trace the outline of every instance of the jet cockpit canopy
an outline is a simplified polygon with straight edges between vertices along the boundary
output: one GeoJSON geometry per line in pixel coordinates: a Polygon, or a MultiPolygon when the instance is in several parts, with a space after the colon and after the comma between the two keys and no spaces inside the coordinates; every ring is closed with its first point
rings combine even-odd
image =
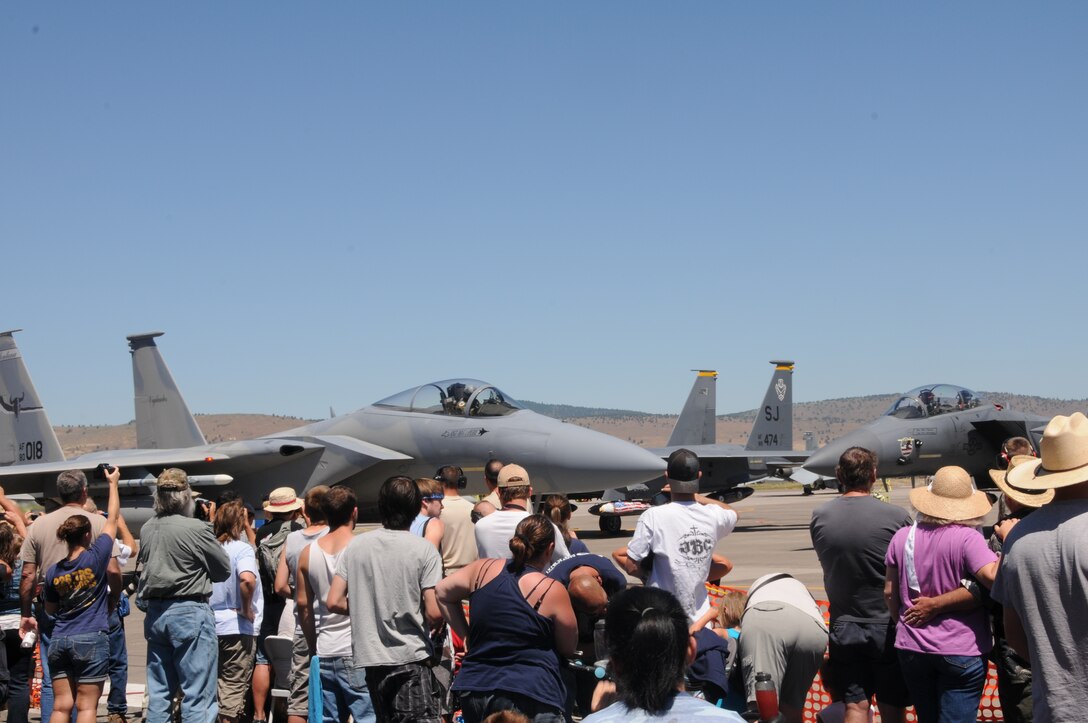
{"type": "Polygon", "coordinates": [[[964,387],[948,384],[937,384],[918,387],[907,392],[892,404],[884,416],[892,416],[902,419],[915,419],[934,416],[978,407],[982,402],[982,398],[975,392],[964,387]]]}
{"type": "Polygon", "coordinates": [[[375,403],[374,406],[390,408],[402,411],[459,416],[488,417],[503,416],[523,408],[520,404],[493,385],[474,379],[449,379],[423,385],[403,391],[375,403]]]}

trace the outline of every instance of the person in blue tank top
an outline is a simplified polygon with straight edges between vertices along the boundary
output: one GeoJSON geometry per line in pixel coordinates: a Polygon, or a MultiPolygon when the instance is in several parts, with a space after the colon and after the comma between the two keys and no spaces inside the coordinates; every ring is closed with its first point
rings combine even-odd
{"type": "Polygon", "coordinates": [[[43,597],[46,613],[54,617],[55,624],[48,652],[48,661],[54,689],[54,704],[51,723],[64,723],[70,719],[73,703],[77,709],[77,723],[89,723],[95,720],[98,704],[109,669],[107,568],[111,559],[119,514],[118,484],[120,473],[117,467],[107,467],[104,471],[109,486],[108,513],[105,526],[93,543],[90,519],[83,515],[73,515],[62,523],[55,534],[68,545],[68,556],[48,569],[44,577],[43,597]]]}
{"type": "Polygon", "coordinates": [[[451,688],[459,693],[465,723],[478,723],[492,713],[509,710],[524,714],[534,723],[562,723],[566,693],[559,671],[564,659],[573,656],[577,642],[577,624],[566,588],[541,572],[549,563],[555,547],[555,528],[545,516],[530,515],[520,522],[509,544],[513,560],[480,559],[443,580],[436,589],[439,605],[452,629],[467,640],[468,652],[451,688]],[[462,603],[467,597],[471,606],[471,624],[466,622],[462,603]]]}

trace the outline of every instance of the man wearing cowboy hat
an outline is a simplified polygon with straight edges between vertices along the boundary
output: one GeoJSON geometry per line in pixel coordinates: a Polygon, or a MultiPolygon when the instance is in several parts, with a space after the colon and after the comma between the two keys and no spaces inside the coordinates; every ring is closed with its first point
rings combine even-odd
{"type": "MultiPolygon", "coordinates": [[[[1013,723],[1031,723],[1033,701],[1031,693],[1032,676],[1029,662],[1010,646],[1005,633],[1003,617],[1003,606],[994,602],[988,609],[994,634],[994,646],[991,657],[997,672],[999,696],[1004,719],[1013,723]]],[[[1003,543],[1008,534],[1017,522],[1053,499],[1054,491],[1021,490],[1010,485],[1006,479],[1008,471],[1035,458],[1029,441],[1022,437],[1013,437],[1003,444],[1003,456],[1007,460],[1007,469],[993,469],[989,472],[993,483],[1003,492],[1003,508],[1009,512],[995,527],[989,546],[1000,555],[1003,551],[1003,543]]]]}
{"type": "Polygon", "coordinates": [[[1003,605],[1006,636],[1011,646],[1032,663],[1033,716],[1036,723],[1084,720],[1088,692],[1088,580],[1088,418],[1078,412],[1070,416],[1056,416],[1046,426],[1040,447],[1042,458],[1028,460],[1010,469],[1004,481],[1022,491],[1054,490],[1053,500],[1016,524],[1004,541],[1004,553],[991,596],[1003,605]]]}

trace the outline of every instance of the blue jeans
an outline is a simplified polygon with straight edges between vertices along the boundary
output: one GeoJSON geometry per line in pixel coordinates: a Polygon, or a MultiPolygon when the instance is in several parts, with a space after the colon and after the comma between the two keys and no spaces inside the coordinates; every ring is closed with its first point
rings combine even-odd
{"type": "Polygon", "coordinates": [[[964,656],[927,654],[899,649],[898,653],[904,678],[913,700],[919,723],[975,723],[987,671],[985,656],[964,656]]]}
{"type": "Polygon", "coordinates": [[[149,600],[144,625],[147,648],[146,678],[149,703],[145,723],[171,723],[170,708],[174,692],[181,690],[181,723],[213,723],[218,715],[217,692],[218,645],[212,610],[207,603],[185,600],[156,600],[149,600]]]}
{"type": "Polygon", "coordinates": [[[319,661],[323,710],[323,723],[346,723],[349,715],[358,723],[371,723],[377,720],[375,710],[366,683],[364,669],[354,667],[351,657],[320,657],[319,661]]]}
{"type": "Polygon", "coordinates": [[[127,699],[126,694],[128,675],[127,646],[126,645],[124,621],[115,610],[108,617],[109,658],[110,658],[109,668],[110,690],[108,695],[107,706],[108,713],[126,714],[127,710],[127,699]]]}

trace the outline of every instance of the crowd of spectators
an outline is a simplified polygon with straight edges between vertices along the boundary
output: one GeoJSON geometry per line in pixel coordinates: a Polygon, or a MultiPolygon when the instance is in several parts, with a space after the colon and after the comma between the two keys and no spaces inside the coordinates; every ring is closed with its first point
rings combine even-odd
{"type": "Polygon", "coordinates": [[[980,532],[992,501],[960,467],[946,467],[909,495],[915,516],[871,496],[878,461],[871,451],[855,447],[842,454],[836,474],[844,494],[814,510],[809,528],[829,599],[829,626],[807,588],[787,572],[772,573],[713,600],[706,588],[732,567],[715,549],[736,527],[739,514],[727,504],[699,494],[700,461],[690,450],[677,450],[668,459],[666,485],[672,501],[644,512],[629,543],[608,558],[590,553],[569,525],[573,505],[562,495],[547,496],[534,514],[531,473],[519,465],[488,462],[489,500],[464,498],[465,476],[457,466],[441,467],[432,478],[389,477],[378,492],[379,529],[356,535],[356,495],[347,487],[277,488],[264,501],[265,524],[258,525],[254,508],[231,492],[212,502],[197,497],[182,469],[163,470],[152,493],[154,516],[143,526],[138,547],[120,516],[117,468],[104,466],[108,498],[105,514],[94,511],[83,472],[65,472],[57,479],[60,507],[32,522],[0,491],[0,630],[0,693],[12,722],[26,721],[33,642],[41,650],[43,721],[91,723],[109,680],[109,723],[125,723],[124,625],[130,601],[145,612],[148,723],[265,721],[271,711],[272,665],[288,665],[288,721],[465,721],[633,721],[767,718],[762,690],[774,689],[777,720],[797,722],[818,669],[835,698],[819,720],[863,723],[878,706],[883,721],[905,721],[910,705],[921,722],[974,721],[990,659],[997,667],[1005,721],[1080,721],[1088,696],[1088,629],[1076,622],[1088,616],[1088,418],[1076,414],[1053,419],[1043,433],[1038,458],[1028,439],[1010,438],[992,480],[1002,492],[997,523],[989,540],[980,532]],[[126,591],[120,573],[136,549],[136,584],[126,591]]]}

